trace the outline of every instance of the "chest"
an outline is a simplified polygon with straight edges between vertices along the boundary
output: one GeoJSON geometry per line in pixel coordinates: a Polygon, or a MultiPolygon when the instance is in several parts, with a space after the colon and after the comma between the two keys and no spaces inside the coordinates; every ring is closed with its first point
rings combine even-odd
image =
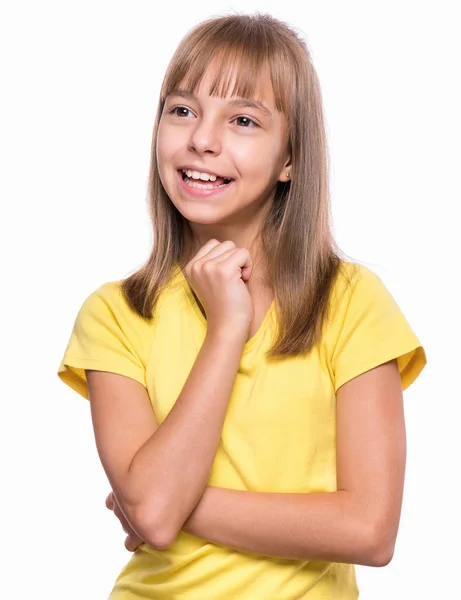
{"type": "MultiPolygon", "coordinates": [[[[335,456],[336,410],[335,395],[322,348],[317,348],[308,355],[275,360],[266,359],[265,353],[270,347],[271,338],[261,331],[243,355],[240,367],[236,375],[208,484],[242,490],[291,492],[334,491],[336,483],[335,456]]],[[[205,335],[205,327],[189,313],[165,309],[154,334],[146,377],[149,396],[158,422],[162,423],[174,405],[194,365],[205,335]]],[[[256,311],[253,331],[257,331],[258,320],[267,306],[263,305],[256,311]]]]}

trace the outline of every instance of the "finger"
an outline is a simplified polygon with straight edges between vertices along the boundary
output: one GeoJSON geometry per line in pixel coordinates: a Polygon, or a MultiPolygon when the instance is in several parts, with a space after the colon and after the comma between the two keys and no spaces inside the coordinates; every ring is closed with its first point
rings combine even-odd
{"type": "Polygon", "coordinates": [[[225,241],[217,244],[210,249],[207,253],[202,256],[197,258],[195,262],[199,262],[198,260],[200,257],[202,263],[220,256],[229,251],[235,251],[236,249],[235,243],[230,240],[225,241]]]}
{"type": "Polygon", "coordinates": [[[220,243],[219,241],[215,239],[211,239],[198,251],[194,258],[196,260],[202,257],[208,253],[211,249],[219,245],[220,243]]]}
{"type": "Polygon", "coordinates": [[[131,526],[124,515],[120,510],[116,508],[114,511],[115,514],[119,520],[121,524],[123,529],[128,533],[132,530],[131,526]]]}
{"type": "Polygon", "coordinates": [[[125,533],[137,537],[137,535],[132,526],[126,518],[125,516],[119,507],[120,506],[116,506],[114,510],[114,514],[116,515],[120,522],[125,533]]]}
{"type": "Polygon", "coordinates": [[[235,253],[239,251],[240,249],[234,247],[227,250],[222,253],[217,255],[212,258],[216,259],[213,261],[216,263],[220,263],[225,261],[231,256],[235,253]]]}
{"type": "Polygon", "coordinates": [[[241,276],[244,281],[246,281],[250,278],[251,272],[253,266],[253,262],[252,258],[250,254],[246,248],[235,248],[227,251],[222,254],[215,259],[215,262],[218,263],[226,261],[232,257],[232,261],[228,261],[234,266],[235,269],[241,269],[241,276]],[[242,257],[246,261],[241,267],[242,257]]]}
{"type": "Polygon", "coordinates": [[[128,551],[132,551],[134,550],[133,546],[133,542],[130,536],[127,536],[124,543],[125,547],[128,551]]]}
{"type": "MultiPolygon", "coordinates": [[[[199,271],[207,265],[208,266],[221,262],[239,250],[235,248],[235,243],[229,240],[215,246],[206,254],[189,266],[189,270],[192,271],[196,270],[199,271]]],[[[188,271],[188,276],[191,276],[188,271]]]]}
{"type": "Polygon", "coordinates": [[[111,510],[113,510],[114,506],[112,491],[107,497],[105,503],[107,508],[111,510]]]}
{"type": "Polygon", "coordinates": [[[136,536],[134,536],[128,535],[125,540],[125,548],[129,551],[133,552],[137,547],[143,543],[142,539],[136,536]]]}

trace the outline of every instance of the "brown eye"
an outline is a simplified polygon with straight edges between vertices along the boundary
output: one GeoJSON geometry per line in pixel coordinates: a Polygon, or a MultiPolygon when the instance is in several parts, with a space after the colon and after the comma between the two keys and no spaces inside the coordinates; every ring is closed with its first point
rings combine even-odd
{"type": "Polygon", "coordinates": [[[248,117],[244,116],[240,116],[236,118],[235,121],[240,121],[243,126],[246,127],[258,126],[253,120],[248,117]]]}
{"type": "Polygon", "coordinates": [[[192,112],[190,110],[183,106],[177,106],[170,111],[171,114],[175,114],[177,116],[186,116],[188,115],[184,113],[192,112]],[[179,114],[175,111],[180,111],[179,114]]]}

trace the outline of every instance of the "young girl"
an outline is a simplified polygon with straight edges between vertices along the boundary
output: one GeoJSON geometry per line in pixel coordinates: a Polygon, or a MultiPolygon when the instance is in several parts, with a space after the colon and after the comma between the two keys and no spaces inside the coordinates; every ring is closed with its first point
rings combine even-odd
{"type": "Polygon", "coordinates": [[[196,27],[181,41],[164,78],[153,136],[149,194],[155,245],[144,267],[123,280],[105,283],[87,297],[78,314],[57,375],[90,402],[97,450],[113,491],[105,502],[118,515],[128,536],[125,547],[135,551],[115,582],[110,600],[232,600],[357,599],[358,593],[354,565],[384,566],[392,559],[400,517],[405,469],[405,432],[402,393],[418,376],[426,364],[425,351],[390,292],[370,268],[346,259],[336,246],[330,230],[327,147],[319,82],[306,45],[293,28],[267,15],[234,15],[209,19],[196,27]]]}

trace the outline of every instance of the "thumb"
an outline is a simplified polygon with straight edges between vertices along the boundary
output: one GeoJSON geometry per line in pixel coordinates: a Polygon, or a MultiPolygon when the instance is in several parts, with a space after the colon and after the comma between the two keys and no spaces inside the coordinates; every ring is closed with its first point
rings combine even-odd
{"type": "Polygon", "coordinates": [[[252,271],[252,265],[248,265],[250,266],[246,266],[242,267],[242,273],[241,277],[242,279],[245,283],[250,279],[252,271]]]}

